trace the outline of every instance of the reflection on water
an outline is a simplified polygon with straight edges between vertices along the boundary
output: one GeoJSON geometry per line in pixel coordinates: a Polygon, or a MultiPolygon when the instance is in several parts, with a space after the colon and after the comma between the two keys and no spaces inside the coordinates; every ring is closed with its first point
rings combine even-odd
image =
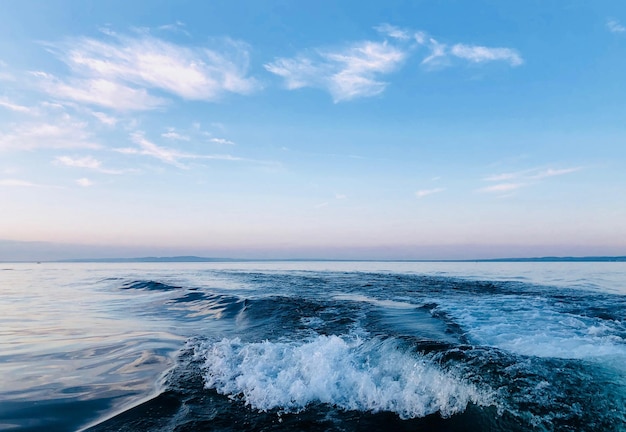
{"type": "Polygon", "coordinates": [[[26,419],[31,427],[46,426],[60,430],[70,430],[86,420],[76,413],[87,412],[92,416],[99,411],[107,411],[133,398],[155,392],[158,376],[173,364],[173,353],[182,345],[183,337],[149,321],[138,319],[135,310],[142,307],[142,300],[137,298],[137,304],[130,305],[128,296],[120,294],[112,280],[102,280],[98,273],[86,266],[43,264],[35,266],[13,264],[13,270],[0,273],[1,294],[0,299],[0,372],[3,390],[0,394],[0,423],[9,428],[11,422],[3,422],[4,415],[22,417],[20,424],[26,419]],[[72,412],[72,416],[61,416],[62,412],[72,412]]]}

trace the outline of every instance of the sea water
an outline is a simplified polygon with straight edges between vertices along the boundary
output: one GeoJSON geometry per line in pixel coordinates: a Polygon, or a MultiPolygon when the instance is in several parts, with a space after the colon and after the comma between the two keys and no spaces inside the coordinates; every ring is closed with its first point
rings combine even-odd
{"type": "Polygon", "coordinates": [[[377,430],[520,431],[626,431],[626,263],[486,263],[352,262],[244,262],[240,263],[86,263],[0,264],[0,430],[52,432],[86,429],[93,431],[377,430]]]}

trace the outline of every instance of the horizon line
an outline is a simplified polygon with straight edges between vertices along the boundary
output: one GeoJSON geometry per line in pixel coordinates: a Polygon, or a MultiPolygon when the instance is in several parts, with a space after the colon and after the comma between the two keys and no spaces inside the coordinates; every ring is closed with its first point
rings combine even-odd
{"type": "Polygon", "coordinates": [[[176,263],[241,262],[434,262],[449,262],[453,263],[472,262],[626,262],[626,255],[573,256],[512,257],[502,258],[449,259],[344,259],[322,258],[242,258],[220,257],[207,257],[187,255],[179,256],[149,256],[125,258],[121,257],[99,258],[78,258],[54,260],[1,260],[2,263],[116,263],[176,263]]]}

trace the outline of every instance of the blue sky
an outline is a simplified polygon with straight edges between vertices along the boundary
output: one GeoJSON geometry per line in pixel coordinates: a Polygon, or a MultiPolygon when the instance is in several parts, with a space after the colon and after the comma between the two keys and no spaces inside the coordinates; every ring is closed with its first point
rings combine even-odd
{"type": "Polygon", "coordinates": [[[470,258],[516,256],[626,254],[626,3],[618,1],[391,1],[387,2],[185,1],[46,1],[2,2],[0,16],[0,259],[80,256],[198,254],[204,256],[370,258],[470,258]]]}

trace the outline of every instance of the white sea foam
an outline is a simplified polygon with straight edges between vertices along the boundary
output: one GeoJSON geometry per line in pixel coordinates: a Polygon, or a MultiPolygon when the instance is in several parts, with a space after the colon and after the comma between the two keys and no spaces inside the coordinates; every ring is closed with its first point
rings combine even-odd
{"type": "Polygon", "coordinates": [[[415,418],[437,413],[445,417],[464,411],[469,403],[491,405],[491,398],[487,393],[443,370],[421,355],[401,349],[396,341],[363,340],[357,337],[317,336],[306,341],[244,343],[238,338],[199,344],[195,350],[196,357],[204,361],[202,367],[206,387],[235,399],[241,398],[254,409],[263,410],[277,409],[287,412],[299,412],[312,403],[325,403],[347,410],[396,412],[401,418],[415,418]]]}
{"type": "Polygon", "coordinates": [[[439,308],[447,313],[464,328],[473,343],[497,347],[518,354],[542,357],[551,357],[573,359],[604,359],[608,361],[612,358],[624,358],[626,354],[626,341],[623,337],[623,328],[621,323],[604,320],[598,318],[574,315],[560,311],[543,298],[529,298],[518,296],[493,296],[488,298],[462,303],[452,300],[446,300],[439,308]]]}

